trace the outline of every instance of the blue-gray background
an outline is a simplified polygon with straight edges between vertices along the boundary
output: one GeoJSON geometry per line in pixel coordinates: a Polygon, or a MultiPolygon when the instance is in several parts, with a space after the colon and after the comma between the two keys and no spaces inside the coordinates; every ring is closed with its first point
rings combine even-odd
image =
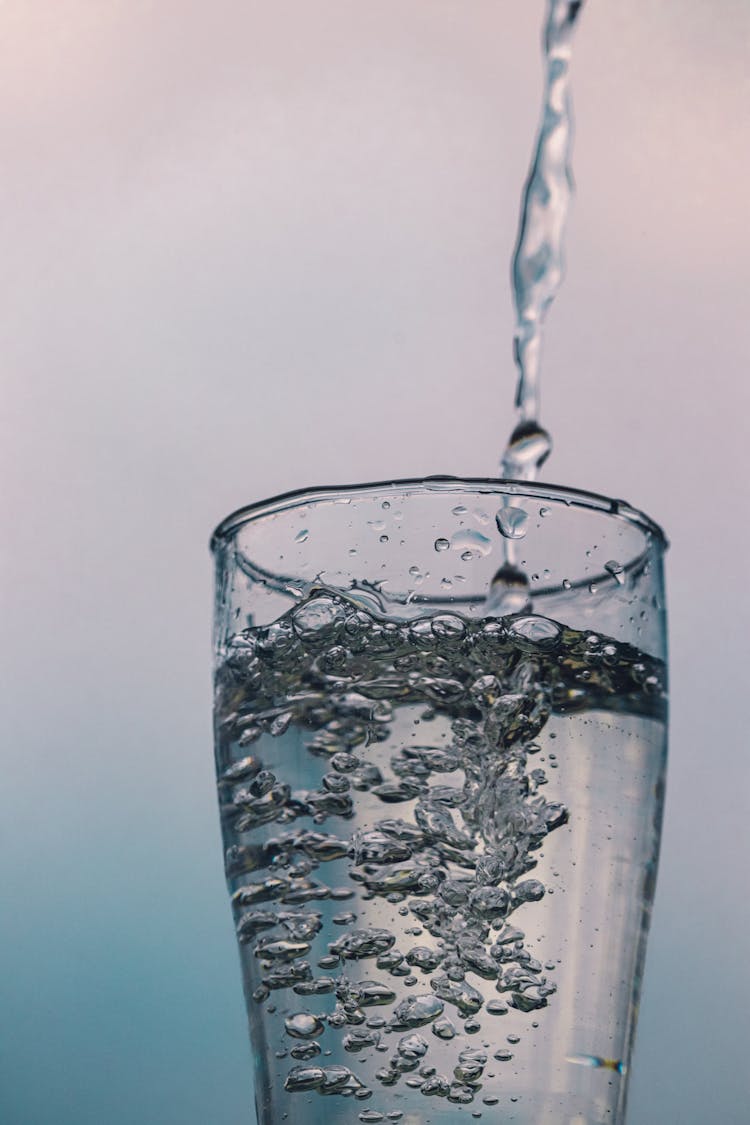
{"type": "MultiPolygon", "coordinates": [[[[245,1125],[252,1120],[249,1055],[212,788],[209,649],[212,577],[206,544],[213,523],[239,504],[297,486],[439,472],[492,474],[511,419],[509,256],[540,97],[539,0],[102,0],[6,0],[0,7],[0,351],[2,371],[4,725],[0,833],[0,1120],[6,1125],[245,1125]]],[[[598,0],[584,13],[574,63],[577,198],[570,228],[568,280],[548,322],[543,413],[557,440],[547,479],[620,495],[647,509],[668,528],[673,696],[672,759],[662,864],[632,1088],[633,1125],[741,1125],[748,1117],[748,756],[746,747],[748,596],[748,142],[750,11],[745,0],[598,0]]]]}

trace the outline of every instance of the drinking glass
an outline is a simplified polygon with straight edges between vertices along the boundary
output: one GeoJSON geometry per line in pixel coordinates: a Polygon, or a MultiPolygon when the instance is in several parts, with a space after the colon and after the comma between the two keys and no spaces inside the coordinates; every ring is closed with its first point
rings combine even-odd
{"type": "Polygon", "coordinates": [[[274,1125],[301,1113],[311,1122],[467,1122],[478,1115],[522,1125],[622,1123],[658,854],[666,758],[664,534],[649,518],[622,502],[570,489],[509,481],[433,478],[293,493],[248,507],[227,518],[216,531],[215,716],[217,779],[228,883],[241,958],[254,1059],[257,1121],[274,1125]]]}

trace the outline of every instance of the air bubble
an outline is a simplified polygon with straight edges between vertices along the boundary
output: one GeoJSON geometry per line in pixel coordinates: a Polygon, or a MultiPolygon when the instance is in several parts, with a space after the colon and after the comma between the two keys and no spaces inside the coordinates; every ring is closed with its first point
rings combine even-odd
{"type": "Polygon", "coordinates": [[[294,539],[295,543],[302,543],[306,542],[309,537],[309,531],[306,529],[301,529],[297,534],[294,539]]]}
{"type": "Polygon", "coordinates": [[[321,1047],[317,1042],[313,1042],[302,1043],[292,1048],[290,1053],[293,1058],[297,1060],[308,1060],[315,1057],[321,1053],[321,1047]]]}
{"type": "Polygon", "coordinates": [[[450,1019],[445,1016],[441,1016],[432,1023],[432,1030],[434,1035],[443,1040],[450,1040],[454,1038],[456,1034],[456,1028],[450,1019]]]}
{"type": "Polygon", "coordinates": [[[285,1023],[286,1032],[292,1037],[302,1039],[307,1039],[316,1038],[322,1034],[325,1028],[323,1022],[317,1017],[308,1013],[297,1013],[286,1018],[285,1023]]]}
{"type": "Polygon", "coordinates": [[[550,645],[559,640],[561,633],[561,627],[554,622],[541,616],[528,615],[514,620],[510,627],[510,632],[514,635],[534,644],[550,645]]]}
{"type": "Polygon", "coordinates": [[[436,995],[424,994],[408,997],[399,1003],[394,1012],[394,1026],[417,1027],[430,1023],[442,1014],[444,1009],[444,1004],[436,995]]]}
{"type": "Polygon", "coordinates": [[[306,1066],[296,1066],[290,1071],[285,1081],[285,1090],[292,1092],[319,1089],[325,1081],[325,1073],[322,1067],[306,1066]]]}

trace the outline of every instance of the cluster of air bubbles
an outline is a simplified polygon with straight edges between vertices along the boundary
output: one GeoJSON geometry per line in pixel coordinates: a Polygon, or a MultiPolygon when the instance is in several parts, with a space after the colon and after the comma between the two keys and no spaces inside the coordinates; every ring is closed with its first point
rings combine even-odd
{"type": "Polygon", "coordinates": [[[528,610],[528,580],[505,565],[493,585],[498,607],[478,620],[445,611],[401,621],[376,616],[342,595],[320,587],[273,624],[246,629],[231,638],[217,681],[219,790],[237,935],[246,959],[252,1002],[279,1014],[287,1091],[368,1099],[374,1088],[400,1086],[459,1105],[473,1103],[480,1089],[487,1051],[465,1044],[488,1025],[540,1013],[554,1000],[555,984],[516,924],[516,912],[538,910],[548,890],[534,872],[540,847],[569,818],[565,806],[544,796],[546,775],[537,756],[552,712],[601,706],[615,697],[657,714],[662,704],[661,667],[631,647],[598,635],[573,631],[528,610]],[[403,707],[422,717],[441,716],[450,738],[431,743],[428,724],[422,740],[394,737],[394,721],[403,707]],[[317,783],[300,788],[297,769],[285,771],[276,748],[286,738],[305,748],[317,783]],[[351,1059],[352,1067],[325,1063],[333,1036],[351,1059]],[[392,922],[372,924],[369,903],[387,906],[392,922]]]}

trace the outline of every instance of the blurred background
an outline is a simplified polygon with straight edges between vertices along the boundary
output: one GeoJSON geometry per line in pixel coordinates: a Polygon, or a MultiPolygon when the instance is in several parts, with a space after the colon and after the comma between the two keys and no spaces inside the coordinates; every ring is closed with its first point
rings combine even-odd
{"type": "MultiPolygon", "coordinates": [[[[231,509],[292,487],[440,473],[493,475],[512,420],[510,257],[541,97],[541,0],[54,0],[5,0],[0,6],[0,308],[4,699],[0,831],[0,1120],[7,1125],[247,1125],[253,1121],[250,1059],[235,943],[223,879],[210,735],[211,527],[231,509]]],[[[631,1092],[632,1125],[740,1125],[747,1122],[750,977],[747,857],[750,781],[747,749],[748,393],[750,9],[745,0],[592,2],[581,19],[573,65],[578,192],[569,228],[567,280],[547,322],[542,414],[557,443],[544,479],[624,497],[662,522],[673,542],[668,564],[673,712],[669,788],[661,867],[631,1092]]]]}

